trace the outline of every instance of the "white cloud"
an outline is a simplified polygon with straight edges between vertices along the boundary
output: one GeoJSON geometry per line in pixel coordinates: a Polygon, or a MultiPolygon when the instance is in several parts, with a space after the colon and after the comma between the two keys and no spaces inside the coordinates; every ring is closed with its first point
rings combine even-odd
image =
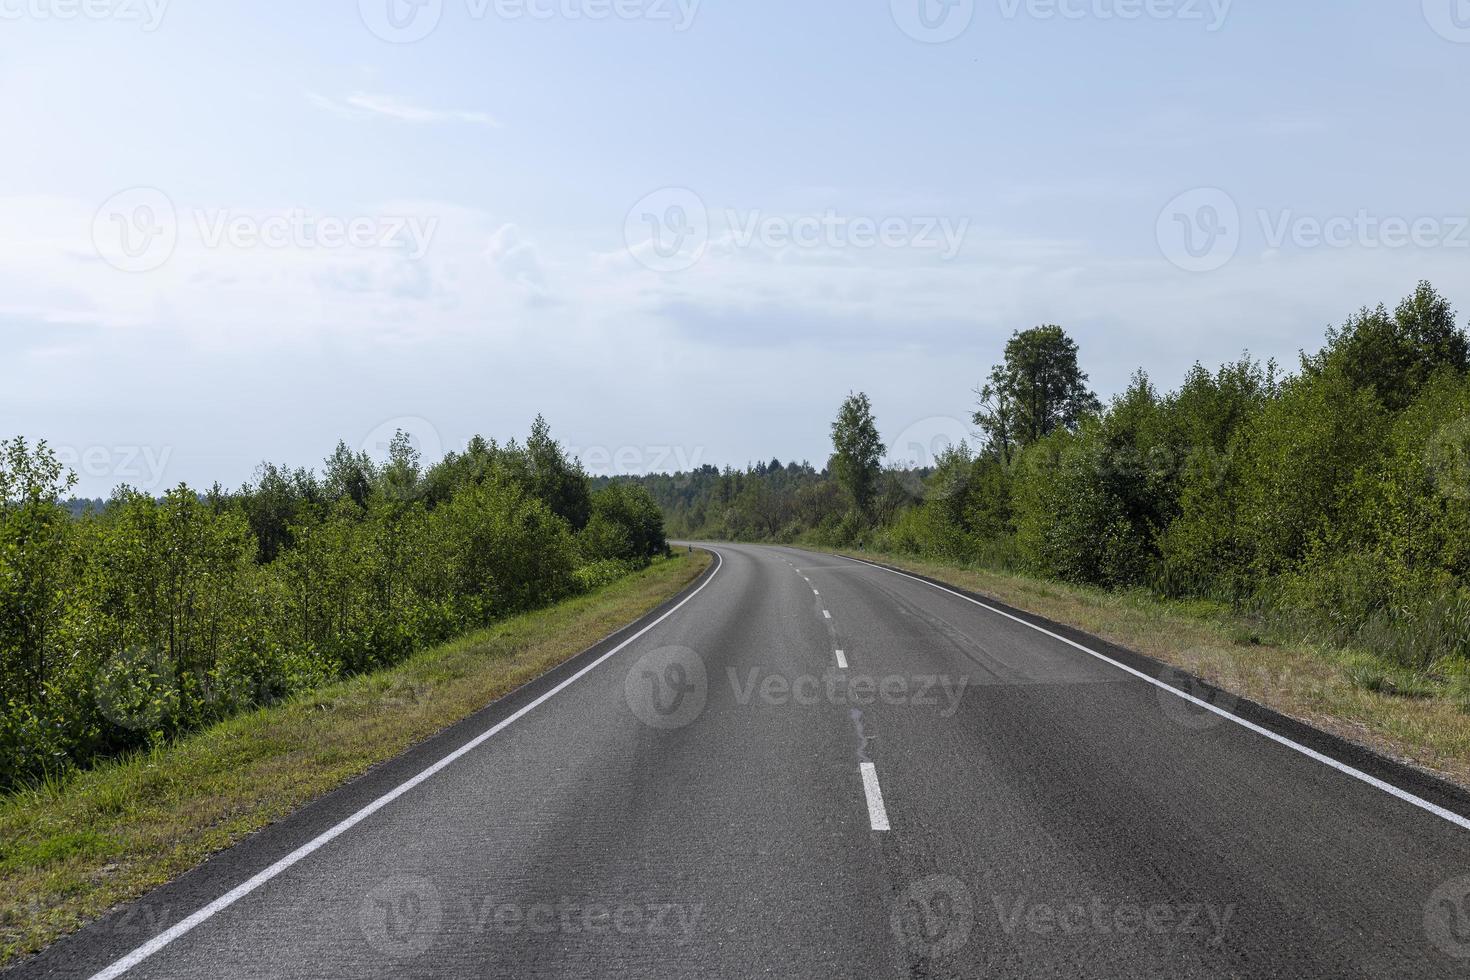
{"type": "Polygon", "coordinates": [[[446,110],[424,107],[395,96],[357,92],[340,101],[315,93],[307,93],[308,102],[321,110],[352,118],[383,118],[414,124],[463,123],[498,128],[500,124],[487,113],[476,111],[446,110]]]}
{"type": "Polygon", "coordinates": [[[485,253],[486,259],[501,271],[505,278],[523,286],[539,298],[546,295],[546,278],[539,253],[535,246],[523,240],[519,228],[513,224],[505,224],[493,233],[485,253]]]}
{"type": "Polygon", "coordinates": [[[529,305],[546,303],[546,280],[536,248],[485,213],[437,201],[374,201],[339,214],[316,208],[265,206],[214,208],[178,196],[172,201],[178,246],[149,270],[132,272],[116,269],[100,256],[94,234],[96,207],[78,199],[32,196],[0,199],[0,321],[144,329],[174,337],[186,347],[249,348],[305,338],[411,332],[420,337],[452,335],[470,328],[511,337],[519,328],[529,305]],[[273,240],[264,236],[210,239],[217,221],[221,228],[238,219],[257,229],[299,225],[300,239],[273,240]],[[346,226],[364,222],[372,232],[363,245],[344,244],[317,234],[329,225],[346,226]],[[422,250],[401,244],[408,228],[420,229],[422,250]]]}

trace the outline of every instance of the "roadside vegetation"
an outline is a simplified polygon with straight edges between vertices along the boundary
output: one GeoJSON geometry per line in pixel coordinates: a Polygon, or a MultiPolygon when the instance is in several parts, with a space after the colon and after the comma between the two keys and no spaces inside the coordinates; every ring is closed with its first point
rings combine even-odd
{"type": "Polygon", "coordinates": [[[595,492],[578,462],[569,459],[538,417],[526,442],[502,445],[477,437],[464,450],[427,466],[402,432],[381,462],[339,444],[320,473],[262,463],[253,481],[231,493],[217,485],[202,493],[181,484],[160,499],[122,487],[100,508],[70,508],[64,499],[75,483],[44,442],[0,441],[0,787],[0,792],[58,780],[107,758],[163,745],[185,733],[332,683],[401,663],[415,652],[453,637],[612,583],[667,552],[661,513],[640,488],[616,485],[595,492]]]}
{"type": "MultiPolygon", "coordinates": [[[[1464,694],[1464,672],[1458,664],[1425,674],[1393,667],[1371,650],[1312,640],[1295,631],[1274,629],[1260,619],[1212,601],[1163,598],[1143,588],[1118,590],[1064,583],[976,564],[883,551],[838,549],[840,553],[917,573],[1026,610],[1151,657],[1165,665],[1156,676],[1230,711],[1242,697],[1470,789],[1470,724],[1464,694]],[[1187,677],[1199,677],[1224,693],[1193,687],[1187,677]]],[[[1190,731],[1213,728],[1219,720],[1162,693],[1158,702],[1164,718],[1190,731]]]]}
{"type": "MultiPolygon", "coordinates": [[[[692,582],[710,562],[706,552],[659,557],[609,585],[542,610],[509,617],[488,628],[412,656],[400,664],[299,693],[273,705],[244,711],[209,727],[0,798],[0,966],[71,931],[113,907],[170,880],[219,851],[524,684],[658,606],[692,582]]],[[[176,923],[178,910],[158,909],[125,918],[116,927],[140,943],[176,923]]]]}
{"type": "Polygon", "coordinates": [[[1141,372],[1107,405],[1089,391],[1076,346],[1059,326],[1017,332],[965,411],[974,424],[975,442],[935,448],[935,465],[922,471],[883,469],[884,448],[851,436],[854,427],[876,431],[866,397],[852,396],[834,425],[834,456],[824,468],[774,461],[738,471],[712,469],[640,479],[664,508],[674,535],[856,548],[983,574],[1064,584],[1094,598],[1111,596],[1214,622],[1254,646],[1275,642],[1316,650],[1353,689],[1382,698],[1428,699],[1458,710],[1434,722],[1463,726],[1470,707],[1470,343],[1448,302],[1426,282],[1394,308],[1363,309],[1329,332],[1320,351],[1302,354],[1293,372],[1248,356],[1213,369],[1198,364],[1170,391],[1141,372]]]}

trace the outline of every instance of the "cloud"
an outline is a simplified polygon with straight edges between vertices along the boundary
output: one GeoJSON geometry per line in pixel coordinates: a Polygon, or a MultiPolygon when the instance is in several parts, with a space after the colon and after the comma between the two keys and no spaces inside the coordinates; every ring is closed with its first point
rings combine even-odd
{"type": "Polygon", "coordinates": [[[487,113],[475,111],[445,110],[424,107],[394,96],[356,92],[339,101],[314,93],[307,93],[308,101],[318,109],[349,118],[384,118],[412,124],[462,123],[497,128],[501,125],[487,113]]]}
{"type": "Polygon", "coordinates": [[[534,245],[523,241],[519,228],[513,224],[504,224],[492,234],[485,255],[488,261],[499,269],[506,279],[518,283],[539,294],[545,292],[546,280],[539,254],[534,245]]]}
{"type": "MultiPolygon", "coordinates": [[[[117,268],[99,254],[95,203],[71,198],[0,196],[0,333],[37,333],[53,325],[156,332],[156,344],[171,336],[183,347],[250,347],[349,335],[368,343],[382,333],[412,333],[421,338],[487,330],[503,340],[539,326],[529,311],[551,305],[546,285],[557,281],[535,246],[505,224],[504,218],[434,199],[366,202],[334,211],[300,205],[229,207],[179,196],[172,198],[177,246],[155,266],[137,272],[117,268]],[[261,237],[210,240],[217,212],[225,226],[238,219],[259,228],[292,216],[303,237],[279,241],[261,237]],[[360,246],[312,236],[318,228],[362,223],[373,232],[360,246]],[[408,223],[431,231],[421,253],[398,244],[408,223]]],[[[78,336],[75,332],[51,331],[55,339],[78,336]]]]}

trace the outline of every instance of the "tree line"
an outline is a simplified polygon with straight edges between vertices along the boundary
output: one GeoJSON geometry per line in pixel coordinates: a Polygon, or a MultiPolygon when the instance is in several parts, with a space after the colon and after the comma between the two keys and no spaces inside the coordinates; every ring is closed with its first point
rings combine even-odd
{"type": "Polygon", "coordinates": [[[1361,647],[1415,672],[1470,658],[1470,342],[1447,300],[1425,282],[1394,308],[1361,309],[1327,334],[1320,351],[1302,354],[1294,373],[1247,355],[1212,370],[1197,363],[1172,390],[1161,390],[1142,370],[1106,405],[1088,388],[1076,345],[1058,325],[1016,332],[981,387],[970,413],[976,440],[945,448],[930,470],[886,470],[869,400],[859,393],[847,398],[833,426],[833,454],[823,471],[806,464],[771,464],[642,478],[680,535],[855,545],[1010,570],[1110,589],[1145,589],[1163,597],[1205,599],[1271,618],[1313,638],[1361,647]]]}
{"type": "Polygon", "coordinates": [[[667,550],[662,515],[648,492],[623,484],[594,489],[579,462],[568,457],[539,416],[524,444],[473,438],[465,450],[428,465],[400,431],[381,462],[339,443],[320,472],[262,463],[253,480],[232,493],[216,485],[202,493],[181,485],[158,498],[121,486],[102,507],[70,509],[65,498],[76,481],[44,442],[0,440],[0,789],[67,771],[340,678],[393,664],[427,645],[610,582],[667,550]]]}

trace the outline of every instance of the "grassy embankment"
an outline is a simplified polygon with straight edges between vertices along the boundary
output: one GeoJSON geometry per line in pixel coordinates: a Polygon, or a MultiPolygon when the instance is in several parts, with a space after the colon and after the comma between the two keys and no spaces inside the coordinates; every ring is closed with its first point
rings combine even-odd
{"type": "Polygon", "coordinates": [[[644,614],[689,584],[710,562],[707,554],[699,552],[662,560],[599,591],[509,620],[417,655],[395,667],[341,682],[227,721],[148,752],[113,761],[65,781],[0,798],[0,966],[37,949],[118,905],[174,878],[205,859],[493,701],[644,614]]]}
{"type": "Polygon", "coordinates": [[[1087,632],[1189,672],[1229,692],[1470,788],[1470,674],[1445,670],[1421,675],[1396,668],[1368,652],[1311,643],[1280,634],[1219,604],[1161,600],[1141,590],[1118,592],[1074,586],[975,567],[963,567],[893,554],[848,551],[851,556],[882,562],[975,592],[1087,632]]]}

